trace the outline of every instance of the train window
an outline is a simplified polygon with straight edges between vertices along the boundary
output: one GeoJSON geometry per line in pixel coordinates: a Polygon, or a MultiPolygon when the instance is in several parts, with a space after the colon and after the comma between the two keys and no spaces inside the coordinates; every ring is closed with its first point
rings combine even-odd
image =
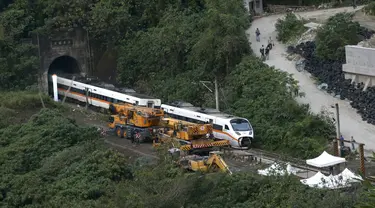
{"type": "Polygon", "coordinates": [[[213,129],[218,130],[220,130],[220,132],[223,128],[221,125],[213,124],[213,129]]]}
{"type": "Polygon", "coordinates": [[[225,130],[229,130],[229,128],[226,124],[224,128],[225,130]]]}
{"type": "Polygon", "coordinates": [[[211,123],[213,123],[213,119],[209,119],[209,123],[213,124],[211,123]]]}

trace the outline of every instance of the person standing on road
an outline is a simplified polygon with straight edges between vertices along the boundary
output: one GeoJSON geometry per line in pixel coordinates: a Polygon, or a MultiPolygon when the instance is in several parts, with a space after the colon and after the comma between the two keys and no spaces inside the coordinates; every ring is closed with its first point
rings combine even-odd
{"type": "Polygon", "coordinates": [[[265,56],[265,52],[264,45],[262,45],[262,47],[260,49],[261,56],[262,62],[264,60],[265,56]]]}
{"type": "Polygon", "coordinates": [[[273,49],[274,43],[271,37],[269,37],[268,42],[267,48],[268,46],[271,51],[272,47],[273,49]]]}
{"type": "Polygon", "coordinates": [[[353,137],[352,135],[350,140],[352,147],[352,151],[354,152],[355,151],[355,147],[354,143],[356,143],[356,142],[353,137]]]}
{"type": "Polygon", "coordinates": [[[267,46],[265,50],[265,59],[268,60],[269,60],[269,56],[270,48],[267,46]]]}
{"type": "Polygon", "coordinates": [[[340,136],[340,146],[343,147],[344,145],[344,138],[342,134],[340,136]]]}
{"type": "Polygon", "coordinates": [[[259,42],[260,42],[260,32],[258,28],[257,27],[255,34],[256,32],[256,41],[259,42]]]}

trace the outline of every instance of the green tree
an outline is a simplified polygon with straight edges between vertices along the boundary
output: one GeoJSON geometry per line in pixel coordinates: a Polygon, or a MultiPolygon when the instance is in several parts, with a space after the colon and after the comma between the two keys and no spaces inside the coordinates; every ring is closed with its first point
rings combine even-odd
{"type": "Polygon", "coordinates": [[[318,30],[316,38],[316,52],[318,56],[325,59],[336,60],[345,60],[345,45],[350,45],[357,44],[360,40],[358,33],[360,30],[360,26],[358,22],[352,22],[352,14],[348,13],[339,13],[329,18],[325,25],[318,30]]]}
{"type": "Polygon", "coordinates": [[[256,58],[246,57],[227,78],[225,91],[231,105],[230,112],[248,118],[255,130],[255,141],[264,148],[285,153],[295,157],[306,158],[319,155],[327,144],[328,140],[334,133],[334,128],[332,123],[328,123],[320,116],[314,115],[309,112],[309,107],[305,105],[301,106],[293,99],[296,95],[294,92],[299,89],[295,85],[296,81],[291,76],[284,72],[275,70],[269,67],[256,58]]]}
{"type": "Polygon", "coordinates": [[[282,42],[285,43],[298,37],[306,30],[304,26],[304,21],[298,18],[295,14],[291,13],[288,13],[285,17],[284,19],[278,19],[275,25],[276,29],[278,33],[277,38],[277,40],[282,42]]]}

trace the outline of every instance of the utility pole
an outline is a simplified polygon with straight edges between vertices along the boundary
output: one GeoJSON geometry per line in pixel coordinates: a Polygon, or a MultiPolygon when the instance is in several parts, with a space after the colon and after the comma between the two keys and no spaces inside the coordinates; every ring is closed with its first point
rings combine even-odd
{"type": "Polygon", "coordinates": [[[216,106],[216,110],[220,111],[219,110],[219,96],[218,87],[217,78],[215,75],[215,82],[214,80],[215,84],[214,82],[215,86],[215,94],[216,106]]]}
{"type": "MultiPolygon", "coordinates": [[[[216,75],[215,78],[215,82],[214,80],[215,90],[215,97],[216,105],[216,109],[219,110],[219,96],[218,85],[216,75]]],[[[208,89],[212,94],[213,92],[214,91],[205,84],[209,83],[212,84],[212,82],[210,81],[199,81],[202,85],[208,89]]]]}
{"type": "MultiPolygon", "coordinates": [[[[340,122],[339,107],[338,103],[335,104],[336,112],[336,134],[337,140],[340,142],[338,142],[341,148],[340,134],[341,136],[340,126],[340,122]]],[[[338,148],[339,152],[338,150],[338,155],[342,156],[341,155],[341,153],[340,148],[338,148]]]]}
{"type": "Polygon", "coordinates": [[[66,92],[65,90],[63,101],[62,99],[62,104],[64,104],[66,98],[68,93],[70,92],[72,86],[75,79],[75,76],[73,76],[71,83],[68,89],[67,90],[66,92]]]}
{"type": "Polygon", "coordinates": [[[88,100],[88,96],[89,92],[88,88],[85,88],[85,92],[86,102],[86,111],[88,108],[88,104],[89,106],[88,100]]]}

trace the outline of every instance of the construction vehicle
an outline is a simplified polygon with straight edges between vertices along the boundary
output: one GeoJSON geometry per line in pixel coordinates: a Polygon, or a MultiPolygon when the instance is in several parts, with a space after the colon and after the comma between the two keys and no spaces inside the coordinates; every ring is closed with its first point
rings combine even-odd
{"type": "MultiPolygon", "coordinates": [[[[213,137],[212,130],[213,129],[212,124],[201,124],[193,123],[177,119],[171,118],[163,118],[161,122],[164,127],[163,131],[161,135],[158,139],[160,141],[154,141],[154,146],[158,146],[162,143],[172,143],[174,140],[179,142],[179,150],[186,151],[190,154],[201,152],[208,152],[213,150],[213,148],[217,148],[229,146],[230,144],[228,140],[217,140],[213,137]]],[[[177,145],[172,145],[175,147],[177,145]]]]}
{"type": "Polygon", "coordinates": [[[164,115],[163,110],[152,108],[139,106],[135,106],[131,104],[125,103],[118,103],[114,104],[110,104],[109,110],[113,114],[110,118],[110,122],[108,125],[109,128],[113,129],[118,137],[123,138],[133,139],[138,142],[142,142],[148,140],[152,140],[159,135],[157,133],[158,128],[160,128],[161,120],[164,115]]]}
{"type": "Polygon", "coordinates": [[[188,170],[197,172],[197,171],[206,173],[207,172],[219,172],[217,171],[225,172],[231,174],[232,174],[228,166],[221,156],[222,152],[217,151],[214,151],[210,152],[209,156],[204,157],[196,155],[189,155],[181,158],[178,162],[179,165],[183,168],[188,170]]]}

